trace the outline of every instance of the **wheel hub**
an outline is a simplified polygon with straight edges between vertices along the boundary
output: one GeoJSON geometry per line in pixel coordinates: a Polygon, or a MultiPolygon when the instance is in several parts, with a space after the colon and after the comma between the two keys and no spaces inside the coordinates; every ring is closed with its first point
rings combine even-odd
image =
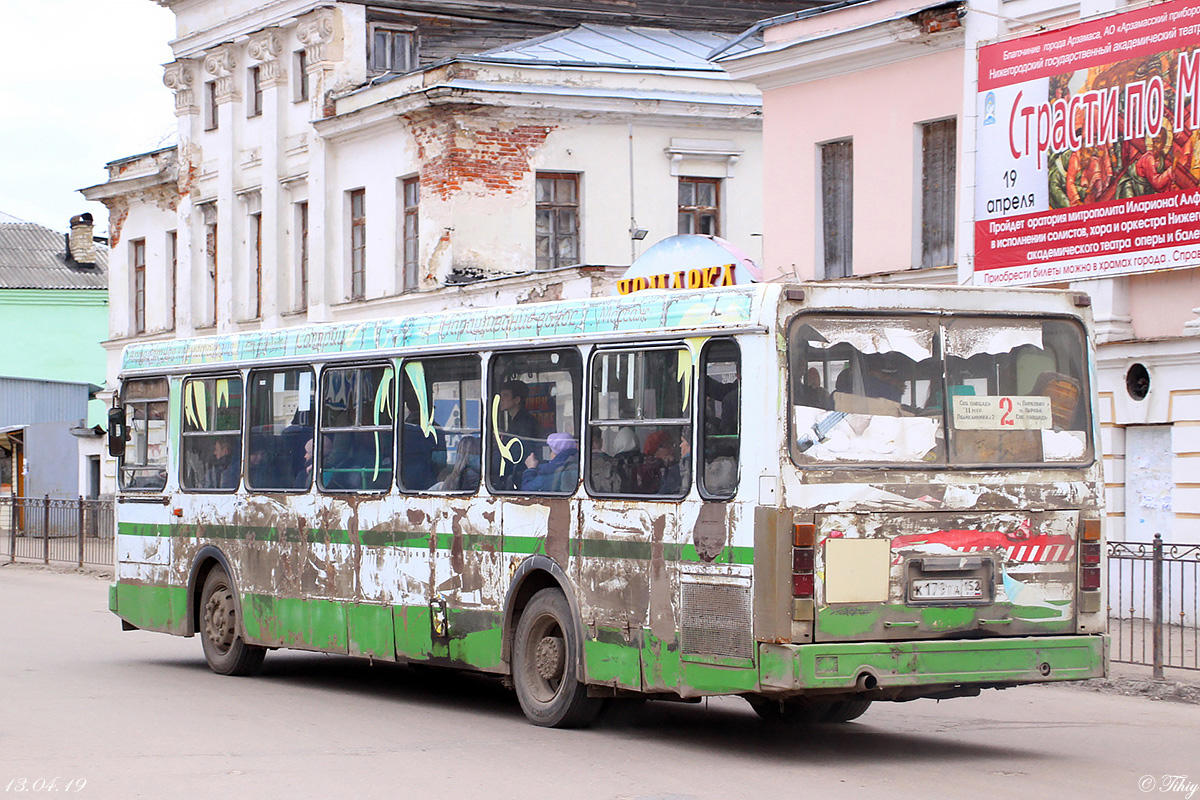
{"type": "Polygon", "coordinates": [[[222,652],[227,651],[234,641],[234,610],[231,596],[223,592],[216,592],[209,599],[205,607],[206,625],[206,634],[211,642],[222,652]]]}
{"type": "Polygon", "coordinates": [[[565,663],[564,657],[565,653],[564,641],[560,637],[546,636],[540,639],[537,646],[535,656],[535,663],[538,675],[546,681],[561,677],[565,663]]]}

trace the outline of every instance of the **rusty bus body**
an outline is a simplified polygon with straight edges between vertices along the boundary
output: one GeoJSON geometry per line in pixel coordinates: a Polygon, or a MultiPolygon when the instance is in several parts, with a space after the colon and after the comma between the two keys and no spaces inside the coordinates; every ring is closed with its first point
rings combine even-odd
{"type": "Polygon", "coordinates": [[[127,627],[191,636],[200,632],[210,664],[220,672],[252,672],[268,648],[293,648],[482,670],[511,679],[527,715],[539,725],[584,725],[606,696],[692,697],[741,694],[766,718],[847,720],[872,701],[973,695],[983,688],[1101,676],[1105,670],[1104,601],[1099,583],[1102,494],[1088,310],[1078,293],[821,284],[664,292],[132,345],[125,352],[112,448],[121,454],[117,570],[109,605],[127,627]],[[517,434],[499,393],[516,377],[543,431],[517,434]],[[577,465],[539,486],[523,472],[569,459],[573,438],[577,465]],[[279,473],[307,464],[292,477],[263,478],[250,463],[259,440],[279,473]],[[367,461],[335,468],[339,436],[367,451],[367,461]],[[630,435],[631,477],[614,478],[622,438],[630,435]],[[460,482],[482,445],[475,486],[460,482]],[[425,479],[408,474],[418,459],[432,459],[425,479]]]}

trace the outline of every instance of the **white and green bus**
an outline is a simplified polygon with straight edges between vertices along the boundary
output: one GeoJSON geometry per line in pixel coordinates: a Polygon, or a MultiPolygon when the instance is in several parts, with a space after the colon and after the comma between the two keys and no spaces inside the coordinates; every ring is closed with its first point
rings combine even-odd
{"type": "Polygon", "coordinates": [[[483,671],[510,681],[529,720],[549,727],[587,724],[607,698],[691,699],[740,694],[766,719],[845,721],[862,714],[871,701],[971,696],[983,689],[1103,676],[1106,669],[1105,607],[1100,580],[1102,495],[1087,296],[1070,291],[875,286],[829,283],[667,291],[145,343],[126,347],[109,437],[119,468],[117,563],[109,604],[125,627],[200,637],[208,664],[220,674],[252,674],[270,649],[289,648],[483,671]]]}

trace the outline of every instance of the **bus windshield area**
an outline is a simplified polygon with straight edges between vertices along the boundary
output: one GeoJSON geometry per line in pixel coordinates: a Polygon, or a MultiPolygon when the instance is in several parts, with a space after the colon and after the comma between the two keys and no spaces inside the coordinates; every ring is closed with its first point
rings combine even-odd
{"type": "Polygon", "coordinates": [[[788,341],[790,400],[792,410],[790,448],[795,464],[904,464],[938,466],[985,466],[1091,462],[1092,455],[1084,331],[1077,323],[1063,319],[995,317],[800,315],[790,323],[788,341]]]}

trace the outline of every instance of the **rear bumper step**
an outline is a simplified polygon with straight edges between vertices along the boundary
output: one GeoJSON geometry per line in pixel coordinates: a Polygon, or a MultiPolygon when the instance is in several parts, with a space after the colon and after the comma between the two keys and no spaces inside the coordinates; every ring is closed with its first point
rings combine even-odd
{"type": "Polygon", "coordinates": [[[1108,637],[1102,634],[1052,637],[1025,637],[960,640],[936,640],[876,643],[784,644],[760,643],[760,685],[764,691],[832,690],[861,690],[973,684],[987,685],[1061,681],[1105,677],[1107,667],[1108,637]]]}

